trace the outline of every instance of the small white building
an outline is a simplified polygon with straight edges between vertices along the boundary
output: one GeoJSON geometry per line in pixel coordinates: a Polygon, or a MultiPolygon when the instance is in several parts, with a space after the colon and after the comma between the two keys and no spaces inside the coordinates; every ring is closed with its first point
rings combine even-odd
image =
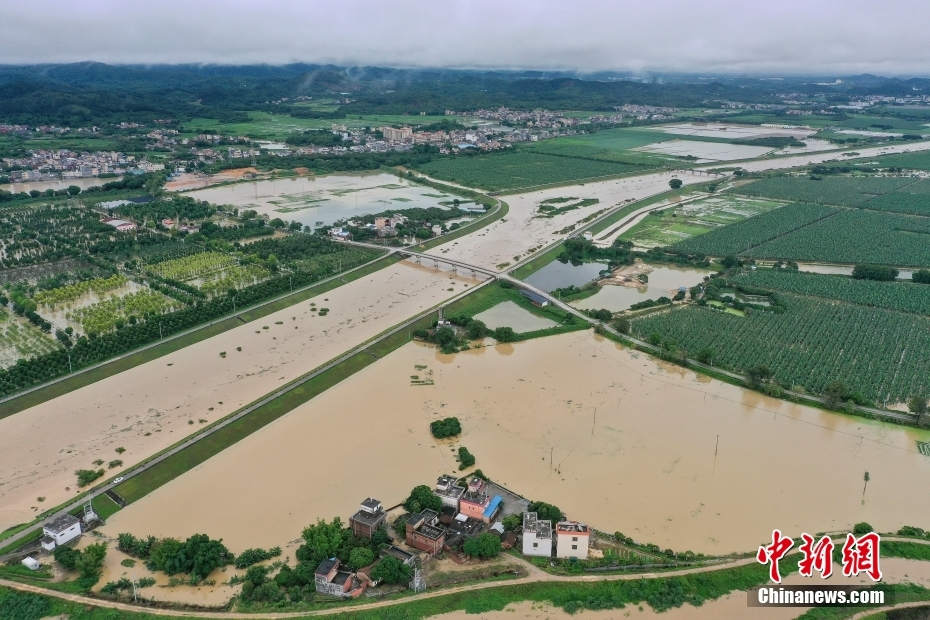
{"type": "Polygon", "coordinates": [[[552,522],[549,520],[538,520],[536,512],[528,512],[523,514],[523,527],[522,550],[524,555],[534,556],[551,557],[553,545],[552,532],[552,522]]]}
{"type": "Polygon", "coordinates": [[[31,570],[38,570],[40,567],[40,563],[36,559],[31,556],[27,556],[21,560],[21,564],[31,570]]]}
{"type": "Polygon", "coordinates": [[[78,518],[70,514],[64,514],[46,523],[43,527],[43,536],[40,541],[42,546],[46,551],[50,551],[54,550],[56,546],[64,544],[79,537],[82,533],[81,524],[78,518]]]}
{"type": "Polygon", "coordinates": [[[569,558],[586,559],[588,555],[589,541],[589,528],[584,524],[573,521],[559,521],[556,526],[557,543],[556,550],[556,556],[559,558],[569,558]]]}
{"type": "MultiPolygon", "coordinates": [[[[459,509],[459,501],[466,491],[465,487],[457,484],[457,479],[451,475],[442,475],[437,480],[434,492],[441,500],[442,506],[450,508],[457,512],[459,509]]],[[[447,323],[451,326],[451,321],[447,323]]],[[[438,324],[439,327],[444,326],[438,324]]]]}

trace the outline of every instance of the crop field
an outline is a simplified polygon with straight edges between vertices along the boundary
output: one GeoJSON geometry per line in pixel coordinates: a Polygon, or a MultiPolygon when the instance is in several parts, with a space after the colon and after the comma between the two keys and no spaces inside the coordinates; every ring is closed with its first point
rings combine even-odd
{"type": "Polygon", "coordinates": [[[650,215],[620,236],[621,239],[632,241],[637,247],[655,247],[672,245],[678,242],[777,208],[785,205],[780,201],[742,197],[731,194],[725,194],[695,201],[676,207],[654,211],[650,215]]]}
{"type": "Polygon", "coordinates": [[[99,222],[99,216],[79,206],[64,204],[52,205],[34,205],[6,208],[0,211],[0,268],[5,269],[76,257],[82,252],[91,250],[97,243],[108,240],[113,232],[113,228],[99,222]]]}
{"type": "Polygon", "coordinates": [[[781,297],[788,308],[784,313],[752,311],[742,317],[706,307],[692,306],[678,308],[632,320],[632,331],[637,337],[648,338],[655,333],[694,356],[705,349],[712,352],[713,364],[739,373],[762,364],[771,369],[776,381],[788,387],[800,386],[809,391],[820,394],[831,382],[840,381],[866,398],[879,403],[896,403],[925,391],[927,374],[930,370],[930,318],[891,310],[783,293],[781,297]]]}
{"type": "Polygon", "coordinates": [[[915,183],[913,179],[907,178],[830,176],[815,180],[800,176],[783,176],[763,179],[739,188],[738,193],[787,200],[847,206],[862,206],[877,196],[893,192],[909,184],[915,183]]]}
{"type": "Polygon", "coordinates": [[[252,285],[262,281],[271,275],[269,270],[259,265],[248,264],[246,265],[230,265],[219,272],[215,272],[203,280],[199,287],[203,292],[212,295],[223,293],[229,290],[252,285]]]}
{"type": "Polygon", "coordinates": [[[33,296],[33,300],[40,306],[56,307],[68,304],[77,300],[89,293],[93,293],[99,296],[127,285],[128,278],[120,273],[108,277],[94,278],[51,289],[39,291],[33,296]]]}
{"type": "Polygon", "coordinates": [[[584,159],[536,153],[526,150],[518,150],[513,152],[483,154],[471,156],[463,156],[432,161],[419,166],[418,170],[432,177],[465,185],[495,191],[528,188],[546,184],[566,183],[645,170],[650,166],[642,164],[584,159]]]}
{"type": "Polygon", "coordinates": [[[142,290],[120,297],[111,297],[92,305],[76,309],[68,314],[68,318],[80,324],[85,334],[90,335],[98,335],[112,330],[125,324],[154,317],[170,311],[179,304],[161,293],[149,290],[142,290]]]}
{"type": "Polygon", "coordinates": [[[562,137],[541,141],[522,147],[521,150],[534,153],[628,163],[652,163],[660,166],[671,159],[657,155],[639,153],[631,149],[649,144],[667,140],[673,137],[658,131],[619,128],[599,131],[592,134],[562,137]]]}
{"type": "MultiPolygon", "coordinates": [[[[930,218],[882,213],[860,210],[842,210],[836,214],[805,225],[792,231],[750,248],[741,254],[750,257],[848,263],[873,263],[899,266],[930,267],[930,218]]],[[[753,218],[743,223],[731,227],[737,228],[759,218],[753,218]]]]}
{"type": "Polygon", "coordinates": [[[208,251],[168,260],[150,265],[147,270],[161,277],[176,280],[184,281],[202,277],[222,270],[236,264],[236,258],[230,255],[213,251],[208,251]]]}
{"type": "Polygon", "coordinates": [[[930,171],[930,152],[924,151],[919,152],[901,153],[886,155],[868,161],[874,161],[879,167],[892,167],[915,170],[930,171]]]}
{"type": "Polygon", "coordinates": [[[730,279],[734,282],[757,288],[837,300],[861,305],[926,315],[930,315],[930,286],[911,282],[886,282],[856,279],[845,276],[767,269],[759,269],[741,273],[730,279]]]}
{"type": "Polygon", "coordinates": [[[716,256],[741,253],[778,236],[783,235],[817,221],[837,214],[839,210],[820,205],[803,203],[797,203],[772,210],[731,225],[716,229],[699,236],[677,243],[672,247],[678,251],[716,256]]]}
{"type": "Polygon", "coordinates": [[[61,345],[55,340],[30,323],[4,310],[0,310],[0,367],[6,367],[15,363],[19,358],[28,359],[60,349],[61,345]]]}

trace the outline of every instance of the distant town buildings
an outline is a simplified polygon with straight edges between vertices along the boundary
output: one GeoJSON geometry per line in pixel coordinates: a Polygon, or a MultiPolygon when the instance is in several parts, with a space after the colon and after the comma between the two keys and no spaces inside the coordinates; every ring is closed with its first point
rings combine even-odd
{"type": "Polygon", "coordinates": [[[396,128],[385,126],[380,128],[385,141],[389,143],[404,143],[411,142],[413,138],[413,132],[412,128],[407,126],[396,128]]]}

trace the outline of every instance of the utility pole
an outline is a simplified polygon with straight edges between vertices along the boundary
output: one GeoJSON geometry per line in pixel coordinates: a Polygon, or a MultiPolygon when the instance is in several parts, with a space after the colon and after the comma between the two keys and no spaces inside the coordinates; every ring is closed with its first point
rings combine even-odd
{"type": "Polygon", "coordinates": [[[70,349],[67,352],[69,368],[69,374],[73,373],[72,362],[70,353],[70,349]]]}

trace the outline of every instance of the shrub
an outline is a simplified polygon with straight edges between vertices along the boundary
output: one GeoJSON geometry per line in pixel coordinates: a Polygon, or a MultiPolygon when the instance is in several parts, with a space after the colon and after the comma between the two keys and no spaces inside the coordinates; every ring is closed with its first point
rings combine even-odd
{"type": "Polygon", "coordinates": [[[266,551],[260,548],[252,548],[244,551],[235,558],[234,565],[237,568],[245,568],[257,563],[281,555],[281,548],[276,546],[266,551]]]}
{"type": "Polygon", "coordinates": [[[412,569],[396,558],[392,557],[385,557],[372,569],[371,576],[373,580],[380,580],[387,584],[406,584],[411,578],[412,569]]]}
{"type": "Polygon", "coordinates": [[[872,527],[869,523],[865,522],[859,522],[854,525],[853,529],[853,533],[858,536],[860,536],[874,531],[872,527]]]}
{"type": "Polygon", "coordinates": [[[92,470],[81,469],[74,471],[78,479],[78,486],[81,487],[88,485],[104,475],[104,470],[102,469],[92,470]]]}
{"type": "Polygon", "coordinates": [[[467,555],[484,559],[495,557],[500,553],[501,547],[500,538],[496,535],[489,532],[485,532],[466,541],[463,546],[463,550],[467,555]]]}
{"type": "Polygon", "coordinates": [[[375,558],[374,552],[367,547],[356,547],[350,550],[348,564],[353,570],[357,570],[371,564],[375,558]]]}
{"type": "Polygon", "coordinates": [[[463,470],[474,465],[476,460],[474,456],[469,452],[467,448],[463,446],[458,449],[459,470],[463,470]]]}
{"type": "Polygon", "coordinates": [[[71,547],[63,546],[57,546],[53,553],[53,558],[67,570],[74,570],[80,557],[80,552],[71,547]]]}
{"type": "Polygon", "coordinates": [[[461,426],[457,417],[448,417],[443,419],[434,421],[430,424],[431,431],[434,437],[439,438],[445,438],[461,434],[461,426]]]}
{"type": "Polygon", "coordinates": [[[408,497],[404,503],[404,508],[411,513],[415,513],[425,509],[440,510],[442,505],[440,498],[434,494],[431,488],[426,485],[418,485],[412,489],[408,497]]]}

